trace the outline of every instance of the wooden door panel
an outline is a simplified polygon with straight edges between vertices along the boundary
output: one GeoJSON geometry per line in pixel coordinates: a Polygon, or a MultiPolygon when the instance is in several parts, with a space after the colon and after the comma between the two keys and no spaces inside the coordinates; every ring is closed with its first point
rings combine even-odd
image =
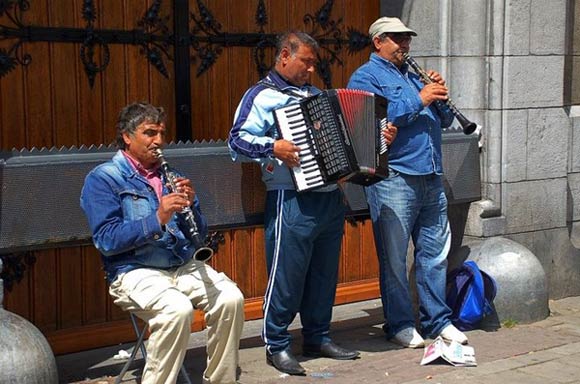
{"type": "MultiPolygon", "coordinates": [[[[168,138],[175,141],[179,130],[191,131],[192,138],[203,140],[227,139],[235,110],[244,92],[259,79],[255,53],[263,53],[265,63],[272,64],[274,51],[271,46],[260,52],[245,46],[222,46],[208,70],[198,76],[200,58],[194,48],[190,49],[191,127],[176,127],[176,86],[181,78],[175,72],[172,61],[162,56],[169,77],[164,76],[145,58],[142,45],[108,43],[108,65],[95,75],[92,87],[80,57],[81,43],[25,42],[20,49],[33,59],[27,67],[19,65],[0,79],[0,147],[4,150],[14,148],[108,145],[115,140],[115,124],[119,109],[129,102],[143,100],[163,106],[168,114],[168,138]]],[[[31,252],[37,261],[27,268],[21,281],[5,294],[5,308],[26,317],[44,332],[56,353],[65,353],[129,340],[134,337],[126,314],[113,304],[108,294],[99,254],[90,244],[75,247],[31,252]]],[[[257,34],[276,34],[293,27],[321,36],[328,32],[312,19],[327,2],[323,0],[263,1],[267,23],[259,26],[256,19],[259,1],[201,0],[221,26],[220,33],[257,34]]],[[[225,240],[210,264],[237,282],[245,296],[247,318],[260,318],[261,302],[268,281],[264,251],[264,231],[262,226],[223,230],[225,240]]],[[[364,220],[354,225],[346,223],[342,246],[337,304],[378,296],[377,265],[370,221],[364,220]]],[[[153,0],[104,0],[96,2],[95,28],[126,30],[135,29],[153,0]]],[[[73,0],[65,6],[55,6],[50,2],[33,2],[24,16],[25,22],[33,25],[85,28],[88,22],[81,15],[83,0],[73,0]]],[[[328,20],[336,22],[344,40],[349,27],[366,34],[369,25],[379,13],[379,1],[334,0],[328,20]]],[[[335,52],[342,65],[338,61],[331,65],[332,88],[345,87],[351,72],[368,59],[369,49],[350,54],[343,40],[343,48],[335,52]]],[[[172,2],[163,0],[160,15],[167,18],[165,26],[172,28],[172,2]]],[[[106,52],[102,46],[96,46],[96,64],[103,64],[106,52]]],[[[203,328],[203,315],[196,312],[193,330],[203,328]]],[[[199,15],[197,0],[189,0],[190,13],[199,15]]],[[[324,82],[317,74],[311,79],[314,85],[324,89],[324,82]]],[[[10,49],[10,41],[0,41],[0,48],[10,49]]],[[[0,24],[6,21],[6,15],[0,15],[0,24]]],[[[249,197],[248,204],[258,204],[249,197]]],[[[190,32],[195,25],[190,19],[190,32]]]]}

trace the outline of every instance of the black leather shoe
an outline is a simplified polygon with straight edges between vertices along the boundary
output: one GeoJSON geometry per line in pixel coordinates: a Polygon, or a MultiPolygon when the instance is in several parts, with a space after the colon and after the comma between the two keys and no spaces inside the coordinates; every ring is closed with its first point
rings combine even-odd
{"type": "Polygon", "coordinates": [[[310,357],[324,357],[339,360],[349,360],[356,359],[360,354],[358,351],[346,349],[339,346],[332,342],[322,343],[324,344],[314,345],[303,345],[303,355],[310,357]]]}
{"type": "Polygon", "coordinates": [[[285,350],[274,354],[266,353],[267,360],[267,364],[273,366],[278,370],[284,373],[291,375],[305,375],[305,370],[298,362],[291,352],[285,350]]]}

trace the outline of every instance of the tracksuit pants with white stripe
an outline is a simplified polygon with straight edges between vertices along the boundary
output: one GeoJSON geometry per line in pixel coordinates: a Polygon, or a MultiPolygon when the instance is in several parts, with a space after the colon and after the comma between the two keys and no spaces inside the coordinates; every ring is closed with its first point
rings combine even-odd
{"type": "Polygon", "coordinates": [[[337,189],[330,192],[298,192],[291,190],[267,191],[265,214],[265,240],[267,263],[269,276],[264,303],[264,325],[262,336],[268,352],[273,354],[290,348],[291,336],[288,331],[288,327],[299,312],[302,325],[303,343],[307,345],[316,345],[330,341],[329,331],[337,284],[340,250],[344,226],[345,207],[342,192],[337,189]]]}

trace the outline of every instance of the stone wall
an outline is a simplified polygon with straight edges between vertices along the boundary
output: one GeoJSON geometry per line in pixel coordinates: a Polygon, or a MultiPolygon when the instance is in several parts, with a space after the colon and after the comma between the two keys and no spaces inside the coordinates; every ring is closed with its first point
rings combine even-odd
{"type": "Polygon", "coordinates": [[[398,16],[419,34],[412,42],[411,53],[423,67],[437,69],[446,78],[454,102],[464,114],[481,125],[482,200],[471,205],[465,226],[465,241],[502,236],[522,244],[535,254],[544,268],[548,281],[550,299],[580,295],[580,71],[574,69],[580,67],[580,0],[430,0],[382,1],[382,11],[384,16],[398,16]]]}

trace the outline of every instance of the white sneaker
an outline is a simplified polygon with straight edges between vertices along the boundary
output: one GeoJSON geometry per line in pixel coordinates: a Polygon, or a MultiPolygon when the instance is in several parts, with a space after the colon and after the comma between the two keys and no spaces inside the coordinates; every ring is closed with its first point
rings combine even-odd
{"type": "Polygon", "coordinates": [[[411,348],[417,348],[424,347],[424,340],[414,327],[410,327],[402,330],[395,334],[393,338],[390,339],[391,341],[400,345],[404,347],[411,348]]]}
{"type": "Polygon", "coordinates": [[[465,334],[457,329],[454,325],[450,324],[441,331],[439,335],[440,336],[445,340],[448,341],[455,341],[461,344],[466,344],[468,343],[468,339],[465,334]]]}

